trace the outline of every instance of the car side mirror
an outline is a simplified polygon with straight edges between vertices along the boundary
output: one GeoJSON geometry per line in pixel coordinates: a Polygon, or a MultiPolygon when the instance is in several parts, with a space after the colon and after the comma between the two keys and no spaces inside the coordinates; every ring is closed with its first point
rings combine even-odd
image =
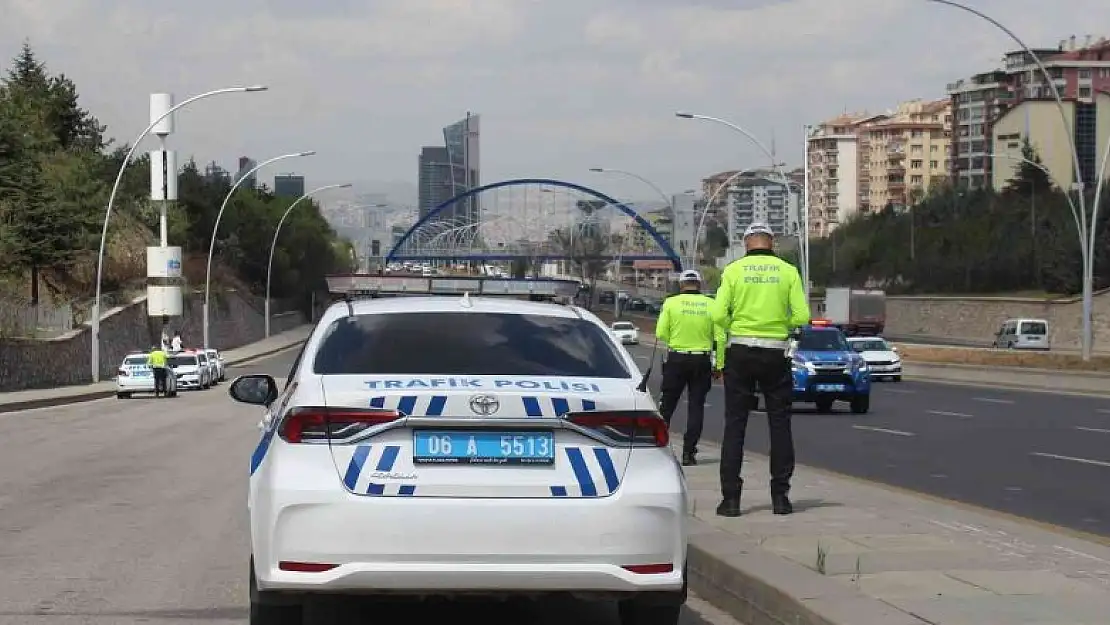
{"type": "Polygon", "coordinates": [[[894,353],[898,353],[899,352],[899,348],[897,346],[893,346],[892,349],[892,350],[894,353]]]}
{"type": "Polygon", "coordinates": [[[263,374],[252,374],[238,377],[231,384],[228,391],[229,395],[238,402],[255,405],[269,406],[279,397],[279,390],[275,379],[271,376],[263,374]]]}

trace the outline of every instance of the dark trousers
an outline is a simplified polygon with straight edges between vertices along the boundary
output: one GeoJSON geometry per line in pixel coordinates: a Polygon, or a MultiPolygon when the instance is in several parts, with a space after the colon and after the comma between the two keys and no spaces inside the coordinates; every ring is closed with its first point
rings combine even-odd
{"type": "Polygon", "coordinates": [[[167,392],[167,370],[163,367],[152,367],[154,377],[155,389],[155,394],[163,393],[163,394],[167,392]]]}
{"type": "Polygon", "coordinates": [[[720,476],[722,493],[725,498],[740,497],[743,482],[741,473],[748,416],[756,383],[764,394],[770,433],[770,487],[772,495],[788,493],[795,465],[795,457],[791,426],[792,374],[790,361],[781,350],[757,348],[731,344],[727,349],[724,373],[725,389],[725,425],[721,455],[720,476]]]}
{"type": "Polygon", "coordinates": [[[712,386],[712,364],[709,355],[687,354],[671,351],[662,366],[661,398],[660,403],[661,415],[669,425],[683,392],[687,389],[687,420],[683,448],[684,453],[694,453],[703,429],[705,400],[712,386]]]}

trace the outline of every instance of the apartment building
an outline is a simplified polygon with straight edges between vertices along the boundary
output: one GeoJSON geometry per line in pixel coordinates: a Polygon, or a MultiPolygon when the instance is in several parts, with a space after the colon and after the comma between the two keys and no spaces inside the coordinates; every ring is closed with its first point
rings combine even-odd
{"type": "Polygon", "coordinates": [[[930,186],[947,179],[952,121],[950,98],[934,100],[914,100],[899,104],[895,110],[873,121],[858,126],[859,140],[860,190],[858,211],[865,214],[881,210],[887,206],[902,207],[911,206],[922,198],[930,186]]]}
{"type": "Polygon", "coordinates": [[[1039,151],[1050,152],[1049,160],[1060,164],[1050,166],[1053,175],[1067,184],[1074,179],[1074,166],[1066,163],[1071,159],[1070,146],[1065,136],[1052,90],[1053,85],[1065,103],[1065,110],[1080,159],[1081,172],[1085,181],[1095,177],[1095,144],[1099,142],[1098,120],[1107,114],[1099,112],[1101,94],[1110,91],[1110,40],[1088,36],[1082,44],[1073,35],[1055,47],[1031,50],[1037,59],[1022,50],[1004,54],[1002,67],[948,85],[954,121],[949,174],[957,184],[971,188],[1003,187],[1014,171],[1013,158],[1000,159],[998,150],[1013,153],[1012,145],[1028,137],[1039,151]],[[1052,79],[1050,87],[1035,60],[1044,65],[1052,79]],[[1055,118],[1048,114],[1049,109],[1056,111],[1055,118]],[[1059,155],[1066,149],[1066,158],[1059,155]]]}
{"type": "Polygon", "coordinates": [[[869,197],[869,182],[860,179],[861,156],[869,156],[869,149],[860,145],[860,129],[865,125],[887,117],[883,115],[873,115],[865,113],[847,113],[816,125],[807,137],[808,149],[809,185],[808,189],[809,235],[814,238],[825,237],[841,223],[858,212],[862,197],[869,197]]]}

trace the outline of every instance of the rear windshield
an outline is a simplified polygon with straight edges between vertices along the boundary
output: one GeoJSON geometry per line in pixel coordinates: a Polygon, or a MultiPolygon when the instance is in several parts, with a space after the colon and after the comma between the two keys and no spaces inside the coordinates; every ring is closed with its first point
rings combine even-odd
{"type": "Polygon", "coordinates": [[[347,375],[396,374],[407,375],[498,375],[620,378],[631,377],[606,330],[586,320],[554,316],[488,313],[414,312],[346,317],[335,321],[328,329],[314,360],[316,374],[347,375]]]}
{"type": "Polygon", "coordinates": [[[1045,322],[1023,322],[1019,331],[1018,334],[1035,335],[1045,335],[1047,330],[1045,322]]]}
{"type": "Polygon", "coordinates": [[[192,356],[175,356],[167,359],[167,362],[170,367],[193,366],[197,365],[196,357],[192,356]]]}
{"type": "Polygon", "coordinates": [[[834,330],[822,330],[818,331],[802,332],[797,349],[801,351],[845,351],[849,350],[846,340],[841,332],[834,330]]]}
{"type": "Polygon", "coordinates": [[[614,323],[612,327],[616,330],[630,330],[634,329],[633,323],[621,322],[619,323],[614,323]]]}
{"type": "Polygon", "coordinates": [[[125,359],[124,364],[127,365],[146,365],[148,358],[145,354],[141,356],[130,356],[125,359]]]}
{"type": "Polygon", "coordinates": [[[858,352],[867,351],[890,351],[890,347],[884,340],[862,340],[860,341],[851,341],[850,344],[853,349],[858,352]]]}

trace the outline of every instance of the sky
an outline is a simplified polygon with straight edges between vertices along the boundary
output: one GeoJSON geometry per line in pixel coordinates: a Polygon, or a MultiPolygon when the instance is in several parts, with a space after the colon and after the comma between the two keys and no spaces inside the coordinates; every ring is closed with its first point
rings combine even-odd
{"type": "MultiPolygon", "coordinates": [[[[585,184],[622,199],[652,199],[652,188],[632,178],[587,171],[596,166],[634,172],[672,194],[697,186],[701,178],[721,170],[765,166],[770,160],[743,135],[711,122],[675,118],[678,109],[727,119],[747,129],[791,166],[802,163],[802,127],[847,111],[882,112],[907,99],[945,97],[945,84],[997,66],[1003,53],[1016,47],[1001,31],[967,13],[925,0],[318,0],[0,0],[0,61],[5,67],[26,39],[52,72],[66,74],[77,83],[83,103],[119,142],[132,142],[148,123],[149,93],[172,92],[178,100],[223,87],[265,83],[268,92],[216,96],[180,110],[168,146],[203,163],[214,159],[232,170],[240,154],[260,160],[291,152],[317,150],[317,156],[286,161],[259,175],[264,180],[288,171],[306,174],[309,186],[351,181],[360,193],[415,191],[420,146],[442,144],[442,127],[471,113],[481,114],[481,182],[521,177],[550,177],[585,184]]],[[[1086,25],[1105,13],[1105,0],[964,0],[1008,26],[1033,47],[1053,46],[1072,34],[1082,43],[1086,25]]]]}

